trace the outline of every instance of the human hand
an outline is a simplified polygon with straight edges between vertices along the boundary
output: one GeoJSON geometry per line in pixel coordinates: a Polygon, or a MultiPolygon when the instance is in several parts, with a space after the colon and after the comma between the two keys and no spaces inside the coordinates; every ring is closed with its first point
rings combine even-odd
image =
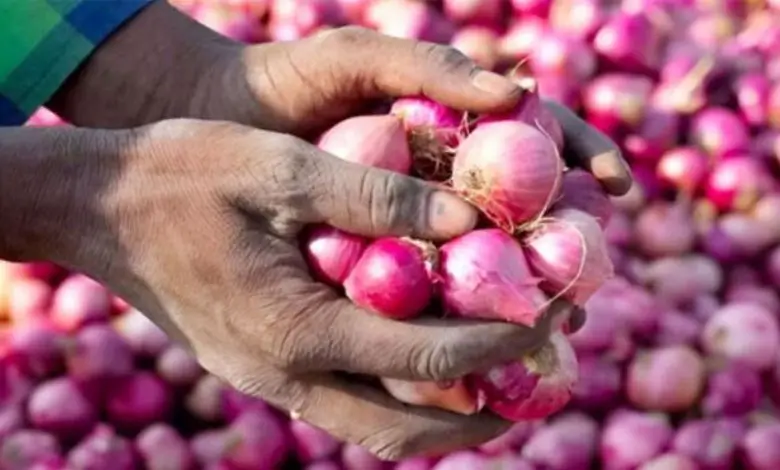
{"type": "MultiPolygon", "coordinates": [[[[534,329],[503,323],[460,323],[432,319],[401,323],[370,314],[309,277],[298,243],[299,230],[306,224],[324,223],[367,236],[394,235],[440,240],[471,229],[477,219],[473,207],[419,179],[345,162],[294,137],[222,122],[173,120],[130,131],[50,130],[62,134],[51,147],[69,149],[69,158],[35,159],[23,151],[14,172],[22,176],[0,178],[8,186],[21,178],[24,184],[9,189],[20,193],[48,182],[46,192],[34,192],[36,203],[0,205],[7,220],[25,220],[25,236],[16,242],[34,244],[17,250],[17,258],[45,258],[85,272],[106,283],[180,342],[189,345],[205,368],[243,392],[257,396],[349,442],[359,443],[388,460],[418,453],[440,453],[482,442],[505,430],[507,423],[487,413],[468,417],[444,411],[401,404],[379,388],[347,378],[343,372],[404,379],[444,380],[462,376],[470,371],[514,359],[544,343],[556,323],[571,313],[564,304],[555,304],[534,329]]],[[[575,311],[574,328],[583,320],[575,311]]]]}

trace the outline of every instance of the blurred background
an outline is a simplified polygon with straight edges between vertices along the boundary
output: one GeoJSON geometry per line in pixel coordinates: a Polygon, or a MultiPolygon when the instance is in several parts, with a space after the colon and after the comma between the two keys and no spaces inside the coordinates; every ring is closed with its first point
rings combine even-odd
{"type": "MultiPolygon", "coordinates": [[[[780,469],[780,52],[780,1],[722,0],[307,0],[175,0],[170,3],[219,33],[244,42],[290,41],[339,25],[359,24],[390,35],[453,45],[485,68],[506,72],[522,61],[538,80],[541,96],[566,104],[619,144],[637,179],[628,195],[611,199],[617,209],[606,228],[610,255],[618,274],[587,302],[588,322],[570,338],[579,359],[580,377],[568,407],[545,420],[519,423],[505,435],[476,449],[431,459],[412,459],[398,463],[380,462],[359,447],[343,444],[305,423],[289,419],[259,401],[236,392],[203,371],[186,351],[172,344],[150,321],[91,279],[46,263],[17,264],[0,262],[0,468],[62,468],[53,463],[66,452],[88,455],[99,469],[194,469],[425,470],[509,469],[524,470],[675,470],[780,469]],[[94,397],[75,384],[119,380],[119,388],[95,387],[94,397]]],[[[33,126],[67,125],[43,108],[27,124],[33,126]]]]}

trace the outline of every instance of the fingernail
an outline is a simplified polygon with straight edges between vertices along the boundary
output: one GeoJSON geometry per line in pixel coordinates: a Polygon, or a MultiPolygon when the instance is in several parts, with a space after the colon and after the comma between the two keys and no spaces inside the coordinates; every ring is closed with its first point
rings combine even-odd
{"type": "Polygon", "coordinates": [[[507,78],[493,72],[483,70],[479,72],[473,77],[472,82],[477,88],[488,93],[506,96],[517,92],[519,89],[512,81],[507,78]]]}
{"type": "Polygon", "coordinates": [[[448,238],[456,236],[471,230],[476,224],[478,215],[476,209],[456,195],[446,191],[437,191],[431,196],[428,218],[430,228],[434,234],[443,238],[448,238]]]}

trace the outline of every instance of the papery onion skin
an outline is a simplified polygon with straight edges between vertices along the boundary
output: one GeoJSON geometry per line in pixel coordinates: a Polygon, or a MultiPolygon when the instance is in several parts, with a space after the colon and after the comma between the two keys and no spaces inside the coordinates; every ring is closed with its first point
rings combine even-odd
{"type": "Polygon", "coordinates": [[[396,238],[382,238],[371,243],[367,248],[344,282],[344,286],[347,297],[357,305],[386,317],[400,320],[411,318],[418,315],[430,301],[433,295],[433,274],[436,262],[435,249],[424,244],[396,238]]]}
{"type": "Polygon", "coordinates": [[[562,178],[562,185],[560,197],[552,208],[552,212],[561,209],[576,209],[584,212],[595,218],[602,229],[607,227],[614,212],[614,207],[603,188],[591,173],[577,168],[573,168],[565,172],[562,178]]]}
{"type": "Polygon", "coordinates": [[[701,341],[703,349],[711,356],[739,362],[757,370],[764,370],[771,367],[780,349],[780,334],[777,317],[760,305],[750,302],[735,302],[722,307],[707,321],[701,334],[701,341]]]}
{"type": "Polygon", "coordinates": [[[362,255],[369,242],[365,238],[325,225],[320,225],[311,229],[305,238],[304,250],[309,266],[314,271],[316,279],[335,286],[341,286],[362,255]]]}
{"type": "Polygon", "coordinates": [[[575,352],[564,335],[560,331],[551,335],[548,343],[537,351],[527,354],[519,361],[492,368],[488,372],[470,375],[465,379],[480,400],[484,399],[485,406],[496,414],[510,421],[520,421],[544,418],[560,410],[570,401],[573,389],[578,377],[578,367],[575,352]]]}
{"type": "Polygon", "coordinates": [[[382,116],[356,116],[344,120],[332,127],[320,137],[317,144],[319,148],[340,158],[351,162],[383,169],[405,174],[409,173],[412,163],[412,158],[404,129],[403,122],[397,117],[388,115],[382,116]]]}
{"type": "Polygon", "coordinates": [[[446,312],[461,317],[508,321],[528,326],[534,325],[548,303],[548,299],[538,286],[541,280],[532,274],[520,243],[501,229],[479,229],[458,237],[444,244],[440,249],[441,296],[446,312]]]}
{"type": "Polygon", "coordinates": [[[609,256],[604,235],[595,219],[586,213],[575,209],[561,209],[549,214],[548,218],[524,238],[524,248],[531,270],[543,279],[541,286],[544,291],[553,297],[561,296],[577,305],[581,306],[601,287],[604,282],[614,276],[614,267],[609,256]]]}
{"type": "Polygon", "coordinates": [[[560,192],[563,164],[553,142],[539,130],[517,121],[500,121],[478,126],[459,146],[454,159],[452,180],[454,189],[476,205],[498,225],[506,230],[536,218],[553,204],[560,192]]]}

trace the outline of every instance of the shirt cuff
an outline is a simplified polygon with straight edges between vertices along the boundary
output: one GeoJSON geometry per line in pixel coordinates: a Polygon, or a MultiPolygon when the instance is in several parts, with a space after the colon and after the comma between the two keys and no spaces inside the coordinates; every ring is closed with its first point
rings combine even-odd
{"type": "Polygon", "coordinates": [[[92,52],[120,26],[154,0],[24,0],[20,1],[0,2],[0,41],[3,45],[3,52],[0,56],[0,126],[12,126],[24,124],[34,111],[51,98],[67,79],[92,52]]]}

